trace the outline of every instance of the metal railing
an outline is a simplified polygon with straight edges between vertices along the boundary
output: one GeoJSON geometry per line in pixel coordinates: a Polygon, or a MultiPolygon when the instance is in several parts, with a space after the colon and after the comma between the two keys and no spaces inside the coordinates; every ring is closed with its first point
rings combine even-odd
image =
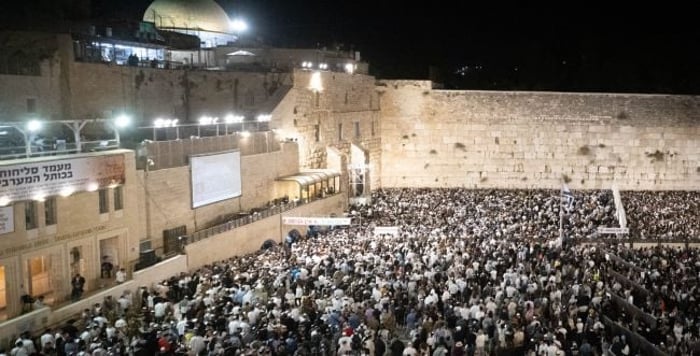
{"type": "Polygon", "coordinates": [[[186,236],[183,242],[187,244],[199,241],[215,235],[230,231],[236,228],[253,223],[266,218],[281,214],[305,204],[315,201],[332,197],[341,193],[338,192],[333,194],[329,194],[322,197],[315,197],[311,199],[307,199],[296,201],[292,201],[271,206],[261,209],[255,209],[249,213],[243,213],[244,215],[237,218],[233,218],[226,222],[212,227],[195,232],[186,236]]]}
{"type": "Polygon", "coordinates": [[[118,141],[114,139],[105,139],[107,140],[85,141],[81,141],[79,145],[74,142],[56,142],[40,144],[31,144],[29,151],[25,145],[10,145],[0,146],[0,160],[5,160],[25,158],[35,157],[52,156],[89,152],[93,152],[119,149],[120,145],[118,141]]]}
{"type": "Polygon", "coordinates": [[[241,217],[232,219],[224,223],[202,230],[193,233],[187,236],[186,242],[187,244],[199,241],[215,235],[223,233],[248,224],[273,216],[283,213],[304,204],[306,202],[300,201],[298,202],[291,202],[273,206],[263,209],[248,213],[241,217]]]}

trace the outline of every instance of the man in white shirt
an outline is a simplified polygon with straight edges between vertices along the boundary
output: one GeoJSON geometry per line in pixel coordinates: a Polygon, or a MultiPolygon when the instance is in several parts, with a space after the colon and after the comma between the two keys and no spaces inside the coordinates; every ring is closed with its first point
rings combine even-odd
{"type": "Polygon", "coordinates": [[[55,345],[55,338],[51,330],[52,329],[46,329],[44,333],[44,334],[41,335],[40,340],[42,348],[46,348],[48,344],[52,349],[55,345]]]}
{"type": "Polygon", "coordinates": [[[154,308],[154,316],[157,323],[158,323],[162,322],[166,315],[166,313],[169,308],[169,304],[167,301],[161,300],[159,302],[155,303],[154,308]]]}
{"type": "Polygon", "coordinates": [[[128,295],[129,294],[123,293],[117,301],[117,302],[122,313],[131,306],[131,301],[128,295]]]}
{"type": "Polygon", "coordinates": [[[475,355],[476,354],[481,355],[485,355],[486,353],[485,347],[488,340],[488,336],[484,333],[484,331],[480,329],[475,341],[476,351],[475,355]]]}
{"type": "Polygon", "coordinates": [[[337,355],[346,355],[351,353],[352,351],[352,339],[349,335],[345,335],[338,339],[338,348],[337,355]]]}
{"type": "Polygon", "coordinates": [[[206,347],[205,339],[200,335],[195,335],[190,339],[189,348],[191,351],[193,355],[199,355],[206,347]]]}
{"type": "Polygon", "coordinates": [[[120,284],[125,282],[127,277],[126,272],[124,268],[120,268],[116,273],[116,275],[115,279],[117,284],[120,284]]]}
{"type": "Polygon", "coordinates": [[[403,356],[414,356],[418,355],[418,353],[416,349],[413,345],[413,344],[409,342],[407,346],[404,350],[403,352],[403,356]]]}

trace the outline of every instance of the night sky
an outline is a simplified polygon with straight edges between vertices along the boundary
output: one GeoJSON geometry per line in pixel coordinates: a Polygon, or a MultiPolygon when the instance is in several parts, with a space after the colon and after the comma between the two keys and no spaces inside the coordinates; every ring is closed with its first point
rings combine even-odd
{"type": "MultiPolygon", "coordinates": [[[[700,26],[689,6],[669,3],[571,2],[548,3],[490,1],[486,2],[450,1],[421,2],[416,5],[405,1],[267,0],[217,0],[231,17],[242,16],[252,27],[247,36],[262,38],[265,44],[285,47],[334,48],[338,45],[361,52],[362,58],[370,63],[370,73],[382,79],[435,79],[450,88],[478,89],[583,91],[700,94],[700,26]]],[[[151,0],[91,0],[91,17],[140,19],[151,0]]],[[[90,0],[32,0],[38,2],[90,2],[90,0]]]]}

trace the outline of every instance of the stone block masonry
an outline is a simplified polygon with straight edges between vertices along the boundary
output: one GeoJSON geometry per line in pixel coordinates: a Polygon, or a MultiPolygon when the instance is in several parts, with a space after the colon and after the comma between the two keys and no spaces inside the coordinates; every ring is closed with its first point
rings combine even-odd
{"type": "Polygon", "coordinates": [[[453,187],[484,188],[557,188],[566,181],[574,189],[607,189],[614,183],[623,190],[700,190],[700,96],[535,92],[500,92],[431,90],[429,83],[418,81],[383,81],[379,84],[381,99],[381,126],[382,138],[381,183],[382,187],[453,187]]]}

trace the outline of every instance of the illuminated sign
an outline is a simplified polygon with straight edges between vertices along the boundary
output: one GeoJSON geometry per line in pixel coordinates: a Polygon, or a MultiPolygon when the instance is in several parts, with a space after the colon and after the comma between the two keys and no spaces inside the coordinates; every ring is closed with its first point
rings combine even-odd
{"type": "Polygon", "coordinates": [[[375,227],[373,232],[374,236],[386,235],[399,236],[399,227],[397,226],[379,226],[375,227]]]}
{"type": "Polygon", "coordinates": [[[597,232],[600,234],[628,234],[630,229],[626,228],[618,228],[602,227],[598,227],[597,232]]]}
{"type": "Polygon", "coordinates": [[[0,166],[0,199],[5,202],[28,200],[52,196],[61,194],[65,195],[67,191],[92,191],[102,188],[123,184],[125,180],[125,164],[123,155],[108,155],[110,156],[89,157],[21,164],[6,166],[0,166]]]}

